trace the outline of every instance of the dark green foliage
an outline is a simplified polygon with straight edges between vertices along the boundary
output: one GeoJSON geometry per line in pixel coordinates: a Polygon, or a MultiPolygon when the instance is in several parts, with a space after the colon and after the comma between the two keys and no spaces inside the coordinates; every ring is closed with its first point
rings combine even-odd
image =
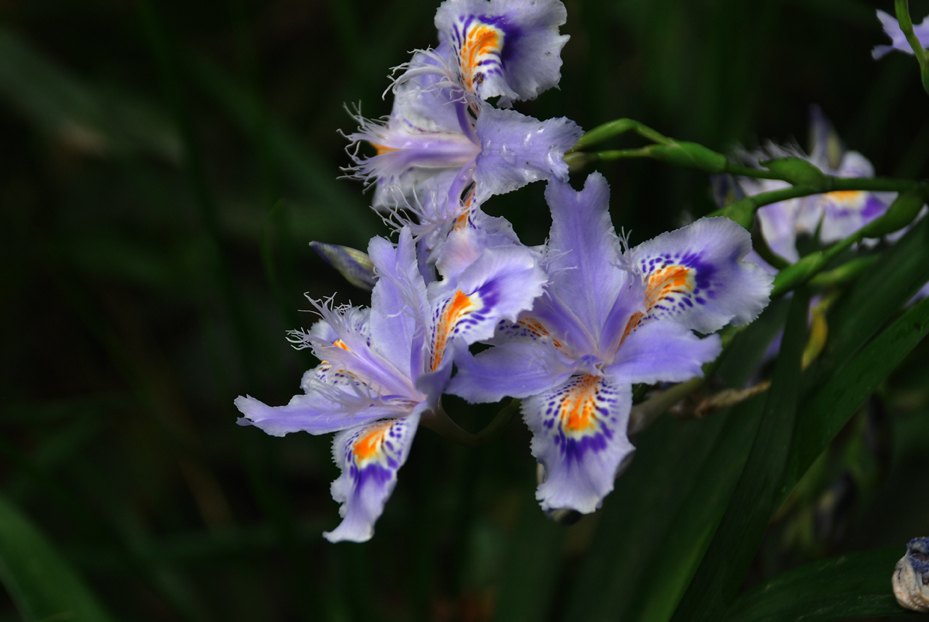
{"type": "MultiPolygon", "coordinates": [[[[389,113],[387,73],[414,49],[435,44],[434,1],[146,0],[132,2],[28,0],[0,7],[0,286],[5,314],[0,380],[0,620],[322,620],[546,621],[839,620],[900,614],[889,592],[890,573],[908,538],[929,534],[929,498],[924,493],[929,461],[929,304],[906,305],[929,276],[929,222],[922,220],[898,242],[834,256],[809,286],[829,299],[824,352],[805,371],[798,368],[806,317],[795,309],[779,360],[759,369],[765,350],[784,325],[790,300],[784,297],[735,339],[715,375],[696,397],[773,378],[772,389],[706,418],[663,416],[637,439],[637,456],[599,512],[563,528],[538,510],[528,432],[518,419],[490,444],[465,450],[423,428],[371,543],[330,545],[320,535],[338,523],[329,439],[300,434],[278,439],[237,424],[232,399],[247,392],[277,405],[293,395],[314,357],[288,347],[283,330],[313,324],[303,294],[365,305],[370,295],[347,284],[308,245],[313,239],[364,250],[370,236],[387,234],[357,182],[337,179],[348,160],[342,135],[355,127],[342,106],[359,103],[368,118],[389,113]],[[845,534],[817,533],[815,518],[838,506],[845,534]],[[863,411],[871,395],[880,399],[881,416],[863,411]],[[847,503],[833,503],[835,491],[850,489],[847,503]]],[[[875,63],[869,49],[884,40],[871,4],[857,1],[569,1],[561,87],[516,108],[540,118],[568,116],[586,128],[629,117],[661,133],[654,160],[603,159],[595,165],[611,180],[613,221],[637,243],[715,209],[707,172],[725,170],[717,154],[805,136],[809,104],[819,103],[849,147],[871,159],[879,176],[921,179],[929,176],[929,125],[916,62],[899,53],[875,63]]],[[[550,226],[540,184],[487,202],[487,212],[509,217],[525,244],[542,243],[550,226]]],[[[445,404],[463,428],[479,431],[501,408],[445,404]]],[[[649,142],[636,123],[623,121],[627,133],[596,149],[635,150],[649,142]]],[[[910,8],[918,24],[929,4],[913,2],[910,8]]],[[[799,182],[814,183],[810,171],[793,170],[799,182]]]]}

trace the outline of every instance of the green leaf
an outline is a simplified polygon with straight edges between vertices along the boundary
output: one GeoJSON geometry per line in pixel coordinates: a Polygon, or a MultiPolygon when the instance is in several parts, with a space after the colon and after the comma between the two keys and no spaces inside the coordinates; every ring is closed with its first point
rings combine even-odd
{"type": "Polygon", "coordinates": [[[559,563],[567,530],[546,517],[534,499],[527,498],[521,508],[519,522],[509,544],[502,570],[499,595],[494,610],[494,619],[503,622],[541,622],[548,619],[552,600],[557,591],[559,563]]]}
{"type": "Polygon", "coordinates": [[[782,490],[782,496],[786,496],[817,457],[867,398],[904,358],[929,332],[929,297],[906,312],[856,355],[834,376],[825,385],[806,400],[798,418],[797,431],[789,465],[782,490]]]}
{"type": "Polygon", "coordinates": [[[727,611],[723,622],[826,622],[864,618],[899,616],[909,613],[898,605],[892,593],[891,578],[896,561],[906,552],[903,546],[841,556],[809,564],[778,576],[750,590],[738,598],[727,611]]]}
{"type": "Polygon", "coordinates": [[[672,618],[675,622],[684,620],[717,621],[733,599],[741,584],[762,539],[776,505],[784,471],[788,462],[799,396],[800,362],[805,339],[808,311],[808,292],[802,289],[796,291],[789,310],[784,339],[775,366],[772,385],[766,400],[765,411],[746,464],[729,505],[695,575],[672,618]]]}
{"type": "Polygon", "coordinates": [[[72,620],[84,622],[105,622],[111,619],[77,575],[33,524],[16,508],[0,496],[0,578],[23,618],[28,621],[72,620]]]}
{"type": "MultiPolygon", "coordinates": [[[[628,471],[617,480],[616,488],[605,500],[594,539],[568,601],[564,621],[667,620],[706,548],[697,544],[708,530],[711,536],[737,482],[760,419],[762,400],[755,399],[701,421],[678,421],[668,416],[661,418],[636,441],[637,453],[628,471]],[[694,559],[682,560],[682,551],[694,559]]],[[[718,371],[731,387],[744,384],[783,322],[785,301],[778,301],[738,337],[718,371]]]]}
{"type": "Polygon", "coordinates": [[[868,270],[834,307],[828,318],[830,335],[820,364],[815,367],[815,378],[828,379],[892,317],[929,279],[929,219],[922,219],[909,233],[883,253],[880,259],[868,270]]]}

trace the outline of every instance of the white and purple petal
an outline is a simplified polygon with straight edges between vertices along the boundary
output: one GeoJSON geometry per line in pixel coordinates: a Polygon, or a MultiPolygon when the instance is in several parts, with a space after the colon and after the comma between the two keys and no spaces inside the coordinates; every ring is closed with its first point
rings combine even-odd
{"type": "MultiPolygon", "coordinates": [[[[889,52],[895,49],[909,54],[913,53],[912,49],[903,32],[896,18],[881,10],[877,10],[877,16],[881,23],[885,32],[891,39],[891,45],[878,45],[873,48],[872,55],[875,59],[879,59],[889,52]]],[[[929,21],[925,19],[919,24],[914,24],[913,28],[914,32],[921,45],[925,48],[929,45],[929,21]]]]}
{"type": "Polygon", "coordinates": [[[512,110],[501,110],[484,103],[480,108],[475,130],[481,145],[481,154],[477,157],[474,175],[475,184],[475,200],[479,205],[491,196],[507,193],[535,181],[553,179],[566,182],[568,178],[568,167],[564,160],[564,153],[575,146],[583,131],[578,125],[564,117],[542,121],[521,114],[512,110]]]}
{"type": "Polygon", "coordinates": [[[611,379],[629,383],[681,382],[703,375],[702,366],[718,357],[722,349],[719,336],[714,334],[702,339],[693,334],[692,330],[674,322],[651,322],[640,326],[630,332],[613,357],[613,363],[605,369],[611,379]]]}
{"type": "Polygon", "coordinates": [[[533,435],[531,447],[533,455],[544,468],[545,478],[536,491],[543,510],[569,509],[588,514],[599,508],[603,498],[612,490],[617,473],[632,456],[634,448],[627,436],[628,421],[632,402],[631,385],[596,375],[581,375],[572,377],[554,388],[522,401],[523,416],[533,435]]]}
{"type": "Polygon", "coordinates": [[[629,285],[629,280],[636,277],[628,270],[622,255],[620,240],[616,235],[609,214],[609,187],[604,177],[597,172],[588,176],[583,191],[577,192],[569,184],[550,180],[545,194],[553,220],[548,246],[546,268],[550,276],[546,296],[552,300],[551,309],[534,313],[554,329],[563,323],[564,331],[571,330],[570,324],[573,320],[579,324],[573,331],[579,335],[585,334],[589,343],[585,344],[577,339],[572,339],[573,344],[592,354],[599,344],[601,331],[618,297],[629,285]]]}
{"type": "Polygon", "coordinates": [[[344,431],[335,437],[333,443],[333,458],[341,470],[341,476],[333,482],[331,489],[334,500],[341,503],[340,512],[343,520],[335,530],[323,534],[331,542],[345,541],[364,542],[372,537],[375,523],[382,513],[386,502],[395,487],[397,472],[407,459],[420,417],[418,411],[406,417],[376,422],[344,431]]]}
{"type": "Polygon", "coordinates": [[[424,280],[419,271],[415,246],[409,229],[404,227],[400,233],[397,247],[384,238],[374,237],[369,244],[369,253],[379,279],[372,293],[372,305],[369,323],[372,341],[376,344],[377,351],[408,378],[414,378],[423,368],[423,348],[425,336],[426,317],[429,307],[424,280]]]}
{"type": "Polygon", "coordinates": [[[575,360],[555,346],[551,339],[542,337],[537,341],[524,341],[508,343],[492,347],[474,356],[466,352],[456,355],[455,362],[458,370],[445,391],[463,398],[472,403],[495,402],[507,397],[524,398],[547,390],[567,379],[577,367],[575,360]]]}
{"type": "Polygon", "coordinates": [[[691,329],[706,333],[713,332],[731,322],[736,325],[748,323],[756,317],[767,304],[773,280],[761,267],[742,261],[751,249],[751,239],[747,231],[727,218],[702,218],[683,228],[665,233],[630,250],[628,254],[630,262],[646,282],[646,310],[642,323],[656,319],[674,320],[691,329]]]}
{"type": "Polygon", "coordinates": [[[466,345],[491,338],[498,323],[503,319],[515,321],[519,313],[529,308],[540,294],[547,277],[539,265],[537,253],[523,246],[489,247],[454,279],[448,279],[430,284],[428,290],[433,303],[430,346],[431,352],[431,365],[428,370],[437,369],[445,354],[446,348],[453,340],[459,339],[466,345]]]}
{"type": "Polygon", "coordinates": [[[542,92],[559,84],[561,63],[560,52],[569,37],[558,33],[558,28],[565,23],[567,15],[564,5],[557,0],[445,0],[436,12],[435,25],[443,42],[450,44],[453,52],[453,65],[462,88],[482,99],[500,96],[500,105],[508,107],[513,100],[533,99],[542,92]]]}

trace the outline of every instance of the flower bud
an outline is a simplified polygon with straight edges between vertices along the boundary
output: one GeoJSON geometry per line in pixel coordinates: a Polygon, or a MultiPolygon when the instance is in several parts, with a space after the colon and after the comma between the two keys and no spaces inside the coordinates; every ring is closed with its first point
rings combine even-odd
{"type": "Polygon", "coordinates": [[[879,238],[904,228],[913,221],[925,203],[925,199],[922,193],[918,191],[912,190],[907,192],[899,194],[890,206],[885,214],[865,226],[862,231],[863,236],[869,238],[879,238]]]}
{"type": "Polygon", "coordinates": [[[903,607],[918,612],[929,612],[929,538],[915,538],[908,543],[906,555],[897,563],[893,577],[893,591],[898,603],[903,607]]]}
{"type": "Polygon", "coordinates": [[[821,188],[825,185],[826,177],[820,169],[808,161],[797,157],[785,157],[764,161],[759,164],[776,174],[782,179],[795,186],[801,185],[821,188]]]}
{"type": "Polygon", "coordinates": [[[347,247],[314,241],[309,244],[324,260],[346,278],[349,283],[357,287],[368,291],[372,290],[377,279],[374,273],[374,267],[368,255],[361,251],[347,247]]]}
{"type": "Polygon", "coordinates": [[[727,160],[725,156],[697,143],[674,141],[668,144],[650,146],[646,148],[650,156],[654,158],[672,165],[699,169],[714,174],[720,174],[725,172],[727,168],[727,160]]]}

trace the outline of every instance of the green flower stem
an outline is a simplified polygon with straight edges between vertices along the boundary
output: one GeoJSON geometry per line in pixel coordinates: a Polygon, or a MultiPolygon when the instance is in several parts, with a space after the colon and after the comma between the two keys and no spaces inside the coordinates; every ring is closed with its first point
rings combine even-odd
{"type": "Polygon", "coordinates": [[[449,417],[440,404],[436,411],[423,417],[422,424],[448,440],[467,447],[477,447],[486,443],[493,439],[509,425],[519,411],[520,399],[512,399],[506,406],[502,408],[488,425],[477,433],[470,433],[464,430],[449,417]]]}
{"type": "Polygon", "coordinates": [[[669,144],[671,140],[652,129],[632,119],[622,118],[601,125],[585,133],[579,140],[577,146],[573,149],[583,149],[633,130],[643,137],[659,144],[669,144]]]}
{"type": "Polygon", "coordinates": [[[853,259],[832,270],[818,274],[810,279],[810,285],[819,288],[825,288],[844,284],[854,280],[863,272],[875,263],[879,258],[878,254],[871,256],[853,259]]]}
{"type": "Polygon", "coordinates": [[[921,79],[925,90],[929,94],[929,64],[925,50],[914,33],[912,21],[909,11],[908,4],[908,0],[895,0],[895,7],[897,19],[902,31],[911,47],[920,67],[921,79]]]}
{"type": "Polygon", "coordinates": [[[759,207],[795,198],[821,193],[821,190],[807,186],[796,186],[762,193],[741,199],[732,203],[726,207],[708,214],[708,217],[721,216],[728,217],[745,228],[751,230],[755,212],[759,207]]]}

